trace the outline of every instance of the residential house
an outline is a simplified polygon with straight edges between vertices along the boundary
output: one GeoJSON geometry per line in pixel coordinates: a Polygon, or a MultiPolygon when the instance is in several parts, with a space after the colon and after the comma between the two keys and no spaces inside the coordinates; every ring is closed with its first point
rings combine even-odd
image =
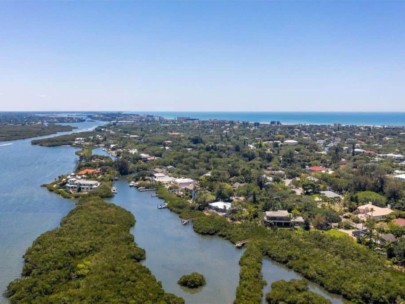
{"type": "Polygon", "coordinates": [[[95,189],[99,187],[100,186],[100,182],[92,180],[84,180],[72,178],[70,179],[69,179],[67,185],[66,183],[66,188],[70,190],[87,192],[95,189]]]}
{"type": "Polygon", "coordinates": [[[217,202],[209,203],[208,206],[211,209],[220,212],[226,212],[230,210],[232,205],[231,204],[226,202],[219,201],[217,202]]]}
{"type": "Polygon", "coordinates": [[[264,217],[264,221],[266,225],[277,226],[291,226],[291,214],[286,210],[278,210],[276,211],[266,211],[264,217]]]}
{"type": "Polygon", "coordinates": [[[365,220],[369,218],[378,219],[382,219],[393,212],[393,210],[387,207],[382,208],[374,205],[370,203],[357,207],[358,214],[359,212],[358,217],[363,220],[365,220]]]}
{"type": "Polygon", "coordinates": [[[397,218],[393,220],[392,219],[392,223],[398,226],[403,227],[405,228],[405,219],[403,218],[397,218]]]}
{"type": "Polygon", "coordinates": [[[186,188],[190,189],[194,188],[195,184],[195,181],[193,179],[187,178],[178,178],[174,180],[174,182],[180,189],[184,189],[186,188]]]}

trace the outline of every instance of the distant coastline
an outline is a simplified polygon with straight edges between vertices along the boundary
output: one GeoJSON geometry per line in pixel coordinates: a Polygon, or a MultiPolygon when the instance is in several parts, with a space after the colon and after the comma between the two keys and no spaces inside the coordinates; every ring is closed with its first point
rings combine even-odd
{"type": "Polygon", "coordinates": [[[272,121],[279,121],[283,124],[307,124],[328,125],[337,123],[346,125],[383,126],[405,126],[405,112],[241,112],[225,112],[221,111],[217,112],[170,111],[134,111],[132,112],[124,112],[122,113],[145,114],[158,115],[168,119],[174,119],[178,117],[186,117],[195,118],[203,120],[215,119],[228,120],[236,120],[252,122],[268,123],[272,121]]]}

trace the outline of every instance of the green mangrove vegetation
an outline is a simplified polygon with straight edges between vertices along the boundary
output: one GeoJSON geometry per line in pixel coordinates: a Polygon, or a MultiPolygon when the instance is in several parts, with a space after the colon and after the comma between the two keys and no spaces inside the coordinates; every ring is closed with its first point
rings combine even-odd
{"type": "Polygon", "coordinates": [[[272,283],[271,288],[271,292],[266,294],[266,300],[268,304],[330,304],[330,301],[317,294],[313,292],[308,290],[308,286],[305,280],[294,280],[288,281],[283,280],[272,283]]]}
{"type": "MultiPolygon", "coordinates": [[[[207,216],[200,212],[193,210],[196,206],[191,205],[185,200],[178,197],[162,187],[158,192],[161,198],[166,200],[170,209],[184,217],[193,217],[193,227],[195,232],[205,234],[221,236],[234,243],[247,239],[259,246],[264,255],[275,261],[283,264],[299,273],[309,280],[318,284],[330,292],[340,294],[354,303],[395,303],[405,298],[405,275],[389,267],[384,257],[355,242],[348,238],[339,238],[317,231],[312,231],[299,233],[288,229],[267,229],[252,222],[236,223],[229,222],[224,218],[217,215],[211,215],[207,216]]],[[[253,287],[259,284],[261,293],[262,283],[256,283],[258,276],[250,275],[241,262],[241,277],[246,282],[252,280],[247,288],[243,288],[245,282],[241,282],[238,287],[239,297],[243,296],[245,292],[254,294],[258,299],[259,287],[253,287]]],[[[259,268],[258,260],[251,262],[252,256],[259,257],[257,249],[251,254],[248,245],[246,261],[257,273],[259,268]]]]}
{"type": "Polygon", "coordinates": [[[71,126],[53,124],[45,125],[41,124],[21,125],[16,125],[0,124],[0,141],[8,141],[43,136],[54,134],[60,132],[64,132],[71,131],[75,128],[71,126]]]}
{"type": "Polygon", "coordinates": [[[239,284],[236,291],[236,298],[233,304],[259,304],[262,302],[263,292],[263,288],[266,283],[263,279],[262,274],[262,266],[263,254],[260,247],[257,244],[251,243],[247,245],[247,248],[243,254],[239,263],[240,265],[240,275],[239,284]]]}
{"type": "Polygon", "coordinates": [[[206,281],[204,276],[201,274],[196,272],[192,272],[192,273],[187,275],[183,275],[178,281],[178,284],[184,287],[191,288],[197,288],[206,285],[206,281]]]}
{"type": "Polygon", "coordinates": [[[21,279],[17,279],[10,284],[6,293],[12,304],[73,303],[148,303],[152,304],[159,303],[177,304],[184,303],[182,299],[165,292],[160,284],[146,267],[139,262],[145,258],[145,251],[138,247],[129,231],[135,223],[133,215],[127,211],[113,204],[109,204],[94,196],[88,196],[80,200],[76,208],[69,213],[61,222],[61,226],[40,236],[27,251],[24,256],[25,262],[21,279]]]}

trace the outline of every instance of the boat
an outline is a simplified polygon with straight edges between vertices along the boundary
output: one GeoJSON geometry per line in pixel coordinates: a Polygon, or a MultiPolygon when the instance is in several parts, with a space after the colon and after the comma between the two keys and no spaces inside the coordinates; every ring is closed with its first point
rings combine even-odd
{"type": "Polygon", "coordinates": [[[114,187],[111,188],[112,193],[117,193],[117,189],[114,187]]]}
{"type": "Polygon", "coordinates": [[[134,187],[136,183],[133,181],[132,180],[129,184],[130,187],[134,187]]]}
{"type": "Polygon", "coordinates": [[[183,225],[187,225],[190,221],[191,220],[183,219],[181,221],[182,226],[183,225]]]}
{"type": "Polygon", "coordinates": [[[157,208],[159,209],[163,209],[168,208],[168,207],[167,203],[163,203],[165,204],[158,205],[157,208]]]}

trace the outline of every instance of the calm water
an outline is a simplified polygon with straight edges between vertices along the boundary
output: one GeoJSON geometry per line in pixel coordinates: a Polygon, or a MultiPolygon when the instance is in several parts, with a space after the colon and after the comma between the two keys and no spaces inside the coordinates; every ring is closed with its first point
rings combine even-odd
{"type": "MultiPolygon", "coordinates": [[[[263,260],[262,272],[264,280],[266,280],[267,284],[264,288],[263,304],[265,303],[265,294],[271,290],[271,284],[276,281],[280,280],[284,280],[288,281],[294,279],[302,279],[303,277],[292,270],[276,262],[271,261],[271,260],[267,258],[263,260]]],[[[328,292],[319,286],[313,283],[309,282],[308,285],[310,290],[317,293],[330,300],[334,304],[338,304],[343,303],[343,299],[340,296],[328,293],[328,292]]]]}
{"type": "MultiPolygon", "coordinates": [[[[70,172],[74,168],[76,159],[73,148],[65,147],[48,148],[30,145],[31,139],[8,142],[0,142],[0,277],[0,295],[4,292],[9,282],[20,276],[23,264],[22,256],[26,250],[39,235],[46,231],[54,228],[59,225],[60,220],[74,207],[73,203],[49,192],[39,186],[51,181],[59,175],[70,172]]],[[[101,123],[87,123],[74,124],[80,129],[74,131],[87,130],[101,123]]],[[[7,303],[7,299],[0,297],[0,303],[7,303]]]]}
{"type": "Polygon", "coordinates": [[[130,211],[135,215],[137,222],[132,232],[138,245],[146,250],[147,257],[144,263],[163,285],[164,289],[184,298],[187,303],[199,304],[216,303],[233,303],[239,279],[239,261],[243,251],[236,249],[232,244],[217,237],[204,237],[195,233],[190,224],[183,227],[178,216],[167,209],[158,210],[157,205],[163,202],[159,199],[152,196],[151,192],[141,192],[129,187],[127,181],[119,181],[115,183],[118,193],[111,201],[130,211]],[[206,278],[207,284],[199,292],[192,294],[179,287],[177,280],[183,275],[195,271],[202,273],[206,278]]]}
{"type": "Polygon", "coordinates": [[[405,112],[389,112],[381,113],[371,112],[367,113],[351,112],[147,112],[139,112],[142,114],[154,114],[162,116],[169,119],[173,119],[177,117],[190,117],[204,120],[211,119],[238,120],[243,121],[268,123],[271,121],[279,121],[284,124],[332,124],[337,123],[351,125],[380,125],[401,126],[405,126],[405,112]]]}
{"type": "MultiPolygon", "coordinates": [[[[138,245],[146,250],[147,257],[144,263],[163,284],[164,289],[182,297],[189,303],[203,304],[212,303],[233,303],[239,278],[239,261],[243,251],[237,249],[229,242],[216,237],[205,237],[194,233],[191,225],[182,226],[178,216],[167,209],[158,210],[157,205],[162,203],[162,200],[152,196],[152,192],[141,192],[129,187],[126,181],[121,180],[115,183],[118,193],[111,201],[130,211],[135,215],[137,222],[132,232],[138,245]],[[179,287],[176,282],[180,276],[195,271],[199,272],[205,275],[207,283],[199,292],[192,294],[179,287]]],[[[283,279],[287,280],[303,278],[301,276],[281,265],[267,259],[263,260],[263,275],[268,284],[264,289],[265,293],[269,291],[272,282],[283,279]]],[[[328,298],[335,304],[342,304],[342,299],[327,292],[315,284],[309,283],[310,289],[328,298]]]]}

